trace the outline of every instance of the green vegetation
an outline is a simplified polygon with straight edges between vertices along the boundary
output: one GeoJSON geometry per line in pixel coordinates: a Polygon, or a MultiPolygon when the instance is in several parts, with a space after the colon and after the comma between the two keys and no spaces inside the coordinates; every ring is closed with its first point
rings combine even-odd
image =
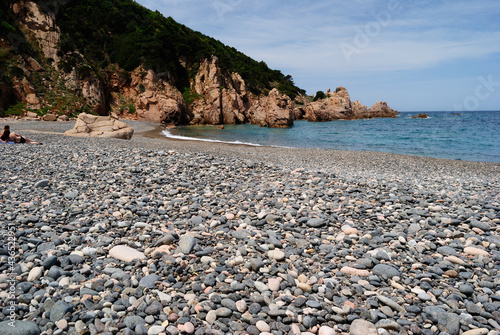
{"type": "Polygon", "coordinates": [[[118,94],[118,109],[120,113],[126,111],[130,114],[134,114],[136,111],[136,107],[134,102],[131,98],[127,98],[122,95],[123,94],[118,94]]]}
{"type": "Polygon", "coordinates": [[[4,116],[21,116],[26,110],[26,104],[21,102],[19,103],[9,107],[4,113],[4,116]]]}
{"type": "Polygon", "coordinates": [[[148,69],[152,69],[159,75],[172,80],[179,90],[183,93],[198,69],[200,61],[209,58],[213,55],[217,57],[223,71],[239,73],[246,82],[251,91],[257,94],[266,93],[275,87],[292,98],[303,91],[294,85],[292,76],[286,76],[277,70],[272,70],[263,62],[258,62],[231,47],[225,45],[219,41],[194,31],[175,21],[170,17],[166,18],[157,11],[153,12],[130,0],[72,0],[59,8],[57,21],[62,33],[60,42],[61,56],[77,50],[93,68],[105,69],[110,63],[116,63],[123,69],[130,71],[142,64],[148,69]],[[186,66],[181,65],[180,58],[184,61],[186,66]]]}
{"type": "Polygon", "coordinates": [[[183,97],[186,104],[188,105],[192,103],[197,99],[200,99],[201,97],[201,96],[191,91],[192,90],[188,87],[185,87],[183,93],[183,97]]]}
{"type": "Polygon", "coordinates": [[[314,101],[320,100],[325,98],[326,96],[326,94],[322,91],[318,91],[315,96],[313,100],[314,101]]]}

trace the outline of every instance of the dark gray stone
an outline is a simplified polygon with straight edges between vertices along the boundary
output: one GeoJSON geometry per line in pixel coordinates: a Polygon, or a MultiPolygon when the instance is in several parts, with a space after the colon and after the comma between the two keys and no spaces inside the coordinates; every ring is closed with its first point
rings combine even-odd
{"type": "Polygon", "coordinates": [[[52,307],[50,311],[50,320],[51,322],[55,322],[60,320],[63,319],[64,315],[69,312],[73,312],[73,305],[70,304],[63,301],[57,301],[52,307]]]}
{"type": "Polygon", "coordinates": [[[196,244],[196,240],[193,236],[189,235],[185,235],[180,238],[177,250],[176,251],[187,255],[188,254],[192,251],[196,244]]]}
{"type": "Polygon", "coordinates": [[[314,219],[310,219],[306,222],[307,226],[314,228],[319,228],[324,226],[325,225],[325,221],[323,219],[319,218],[312,218],[314,219]]]}
{"type": "Polygon", "coordinates": [[[142,278],[139,282],[139,286],[143,286],[149,288],[154,288],[155,286],[155,282],[161,280],[161,277],[155,274],[151,274],[142,278]]]}
{"type": "Polygon", "coordinates": [[[3,335],[39,335],[41,332],[40,328],[34,322],[26,321],[14,320],[16,321],[4,321],[0,322],[0,333],[3,335]]]}
{"type": "Polygon", "coordinates": [[[383,264],[378,264],[373,268],[372,273],[375,275],[382,278],[392,278],[400,275],[400,271],[394,267],[389,265],[383,264]]]}

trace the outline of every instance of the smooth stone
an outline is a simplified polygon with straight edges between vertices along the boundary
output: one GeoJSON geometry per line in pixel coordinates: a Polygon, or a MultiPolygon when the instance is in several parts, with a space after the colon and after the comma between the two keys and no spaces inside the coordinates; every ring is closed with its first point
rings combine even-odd
{"type": "Polygon", "coordinates": [[[474,247],[465,247],[464,250],[465,253],[471,255],[476,255],[489,256],[489,253],[486,251],[482,249],[474,247]]]}
{"type": "Polygon", "coordinates": [[[333,328],[326,326],[321,326],[319,330],[318,335],[336,335],[337,333],[333,328]]]}
{"type": "Polygon", "coordinates": [[[232,311],[228,308],[222,307],[216,310],[216,313],[217,317],[228,317],[232,315],[232,311]]]}
{"type": "Polygon", "coordinates": [[[267,284],[269,288],[272,292],[276,292],[280,290],[280,280],[279,280],[275,278],[271,278],[268,280],[268,284],[267,284]]]}
{"type": "Polygon", "coordinates": [[[217,318],[217,314],[215,310],[210,310],[207,314],[205,320],[211,325],[215,322],[217,318]]]}
{"type": "Polygon", "coordinates": [[[368,321],[361,319],[355,319],[351,324],[349,329],[350,335],[378,335],[377,329],[375,325],[372,323],[368,321]]]}
{"type": "Polygon", "coordinates": [[[358,235],[359,233],[358,229],[351,227],[347,227],[343,230],[344,234],[349,235],[358,235]]]}
{"type": "Polygon", "coordinates": [[[63,330],[63,331],[67,329],[68,325],[68,324],[67,320],[63,319],[60,320],[55,322],[55,324],[59,329],[63,330]]]}
{"type": "Polygon", "coordinates": [[[425,292],[422,292],[418,293],[418,298],[423,301],[430,301],[432,299],[430,295],[425,292]]]}
{"type": "Polygon", "coordinates": [[[388,306],[394,310],[400,312],[405,312],[403,307],[391,299],[387,297],[380,295],[378,295],[376,296],[379,301],[388,306]]]}
{"type": "Polygon", "coordinates": [[[260,332],[269,332],[271,331],[271,327],[265,322],[261,320],[258,320],[255,325],[260,332]]]}
{"type": "Polygon", "coordinates": [[[67,303],[67,302],[60,300],[53,305],[50,311],[50,320],[51,322],[55,322],[61,320],[64,316],[66,314],[69,312],[73,311],[73,305],[67,303]]]}
{"type": "Polygon", "coordinates": [[[245,300],[240,300],[236,302],[236,306],[237,310],[241,313],[243,313],[247,311],[247,304],[245,300]]]}
{"type": "Polygon", "coordinates": [[[308,293],[312,292],[312,288],[309,284],[305,283],[298,283],[297,286],[297,288],[301,289],[303,292],[307,292],[308,293]]]}
{"type": "Polygon", "coordinates": [[[131,262],[135,260],[141,260],[146,259],[146,257],[143,253],[125,245],[118,245],[109,250],[109,256],[120,260],[126,262],[131,262]]]}
{"type": "Polygon", "coordinates": [[[377,264],[372,270],[373,274],[383,278],[392,278],[398,276],[400,276],[400,271],[394,267],[389,265],[383,264],[377,264]]]}
{"type": "Polygon", "coordinates": [[[196,244],[196,240],[193,236],[188,234],[181,237],[178,244],[178,249],[177,247],[176,252],[179,252],[187,255],[187,254],[191,253],[192,249],[194,248],[196,244]]]}
{"type": "Polygon", "coordinates": [[[448,261],[454,264],[463,265],[465,263],[464,260],[463,260],[456,256],[448,256],[443,259],[446,261],[448,261]]]}
{"type": "Polygon", "coordinates": [[[50,181],[47,179],[43,179],[39,180],[39,181],[35,183],[34,187],[37,188],[41,188],[46,187],[48,186],[50,181]]]}
{"type": "Polygon", "coordinates": [[[36,281],[42,277],[43,272],[44,268],[42,267],[35,267],[31,269],[28,275],[27,280],[28,282],[32,282],[36,281]]]}
{"type": "Polygon", "coordinates": [[[319,228],[324,226],[325,224],[324,219],[318,218],[312,218],[314,219],[310,219],[306,222],[307,226],[314,228],[319,228]]]}
{"type": "Polygon", "coordinates": [[[486,328],[477,328],[479,329],[474,329],[466,331],[461,335],[487,335],[489,332],[490,331],[486,328]]]}
{"type": "Polygon", "coordinates": [[[145,325],[146,323],[146,322],[142,317],[135,315],[131,315],[124,318],[123,322],[129,329],[135,329],[137,325],[145,325]]]}
{"type": "Polygon", "coordinates": [[[158,275],[154,274],[150,274],[142,278],[139,282],[139,286],[143,286],[151,289],[155,287],[155,282],[161,280],[161,277],[158,275]]]}
{"type": "Polygon", "coordinates": [[[260,292],[262,293],[263,292],[268,291],[270,290],[267,284],[257,281],[254,284],[255,288],[260,292]]]}
{"type": "Polygon", "coordinates": [[[147,335],[157,335],[165,330],[165,326],[158,325],[154,325],[150,327],[147,332],[147,335]]]}
{"type": "Polygon", "coordinates": [[[195,332],[195,328],[193,324],[194,323],[188,322],[187,321],[184,325],[184,332],[186,332],[188,334],[193,334],[195,332]]]}
{"type": "Polygon", "coordinates": [[[464,284],[460,285],[459,288],[458,288],[460,292],[468,296],[472,295],[474,292],[474,287],[471,285],[467,284],[464,284]]]}
{"type": "Polygon", "coordinates": [[[41,330],[36,323],[29,321],[24,321],[16,320],[14,321],[4,321],[0,322],[0,328],[2,335],[37,335],[41,334],[41,330]]]}
{"type": "Polygon", "coordinates": [[[268,253],[268,257],[277,261],[281,261],[285,259],[285,253],[282,251],[278,249],[273,249],[275,250],[270,250],[268,253]]]}
{"type": "Polygon", "coordinates": [[[388,330],[392,330],[397,331],[399,330],[401,326],[395,321],[388,319],[382,319],[376,323],[376,327],[378,328],[382,328],[388,330]]]}
{"type": "Polygon", "coordinates": [[[457,251],[453,248],[448,246],[443,246],[438,248],[437,247],[437,252],[441,254],[441,255],[448,256],[454,256],[458,255],[457,251]]]}
{"type": "Polygon", "coordinates": [[[358,269],[346,266],[343,266],[340,271],[345,275],[353,276],[366,277],[370,276],[370,271],[362,269],[358,269]]]}
{"type": "Polygon", "coordinates": [[[69,191],[64,194],[64,198],[69,199],[73,199],[77,197],[78,197],[79,194],[78,191],[69,191]]]}
{"type": "Polygon", "coordinates": [[[440,330],[448,333],[451,335],[458,335],[460,331],[460,317],[457,315],[453,313],[446,313],[438,315],[438,326],[440,330]]]}

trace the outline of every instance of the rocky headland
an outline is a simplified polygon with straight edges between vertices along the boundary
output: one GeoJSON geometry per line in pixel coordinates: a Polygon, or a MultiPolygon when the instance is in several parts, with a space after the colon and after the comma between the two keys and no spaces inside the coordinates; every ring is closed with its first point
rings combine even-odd
{"type": "MultiPolygon", "coordinates": [[[[332,92],[328,92],[325,98],[314,102],[296,87],[291,93],[284,93],[284,87],[294,86],[290,78],[282,79],[285,83],[274,82],[250,83],[240,74],[224,67],[215,55],[207,56],[189,65],[180,54],[175,73],[163,72],[153,67],[142,64],[128,71],[115,62],[104,66],[91,61],[82,50],[74,49],[70,34],[58,25],[58,19],[67,4],[58,4],[54,8],[28,0],[24,1],[10,1],[14,20],[19,29],[18,33],[11,32],[0,41],[0,45],[4,51],[5,72],[0,79],[0,110],[14,109],[13,113],[25,115],[28,111],[35,112],[42,117],[46,115],[65,115],[75,117],[82,112],[113,116],[120,119],[137,120],[175,125],[220,124],[236,124],[249,123],[269,127],[291,127],[294,120],[327,121],[338,119],[356,119],[378,117],[395,117],[397,112],[388,107],[385,102],[377,103],[369,109],[358,101],[351,102],[348,92],[343,86],[332,92]]],[[[271,76],[276,74],[263,65],[257,66],[272,74],[253,73],[250,77],[271,76]]]]}
{"type": "Polygon", "coordinates": [[[211,143],[197,143],[150,137],[157,132],[153,123],[127,121],[137,131],[130,141],[107,138],[76,138],[62,136],[74,122],[13,122],[11,128],[44,142],[44,146],[2,145],[0,215],[2,240],[0,244],[0,326],[3,334],[256,334],[351,334],[498,335],[500,331],[500,234],[499,164],[456,161],[376,153],[236,146],[211,143]]]}

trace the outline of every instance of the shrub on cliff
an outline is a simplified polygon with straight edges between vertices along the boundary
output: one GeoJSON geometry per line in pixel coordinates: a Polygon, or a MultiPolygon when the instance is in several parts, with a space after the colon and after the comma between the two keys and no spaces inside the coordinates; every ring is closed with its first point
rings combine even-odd
{"type": "Polygon", "coordinates": [[[272,70],[263,62],[258,62],[231,47],[225,45],[219,41],[188,28],[169,17],[165,17],[157,11],[153,12],[131,0],[73,0],[57,9],[57,23],[61,29],[61,53],[66,54],[73,51],[81,52],[87,61],[92,62],[103,69],[109,62],[118,64],[121,68],[130,71],[142,64],[148,69],[152,69],[161,76],[171,79],[182,93],[189,84],[189,79],[193,77],[194,70],[201,61],[214,55],[218,58],[221,68],[228,73],[235,72],[240,74],[252,92],[259,94],[273,89],[271,82],[277,82],[279,90],[293,98],[304,91],[295,86],[290,76],[286,76],[277,70],[272,70]],[[185,62],[186,66],[180,63],[180,58],[185,62]]]}
{"type": "Polygon", "coordinates": [[[313,100],[314,101],[320,100],[325,98],[326,96],[326,94],[322,91],[317,91],[317,92],[313,100]]]}

